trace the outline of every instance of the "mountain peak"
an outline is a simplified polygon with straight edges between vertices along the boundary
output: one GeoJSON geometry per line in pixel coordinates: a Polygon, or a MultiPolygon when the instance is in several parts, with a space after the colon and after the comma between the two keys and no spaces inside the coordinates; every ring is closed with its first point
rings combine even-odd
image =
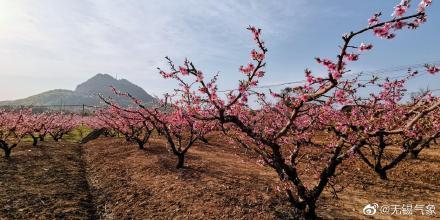
{"type": "Polygon", "coordinates": [[[118,80],[117,80],[111,76],[112,75],[99,73],[97,74],[86,81],[80,84],[76,87],[75,92],[84,93],[88,94],[92,91],[88,91],[88,90],[98,86],[98,87],[107,86],[107,87],[118,82],[118,80]]]}
{"type": "Polygon", "coordinates": [[[118,98],[112,93],[110,86],[114,87],[118,90],[129,93],[141,100],[148,102],[152,100],[152,97],[143,90],[143,89],[127,80],[123,79],[118,80],[114,78],[108,74],[99,73],[93,77],[77,86],[74,92],[78,94],[89,96],[96,96],[97,94],[101,94],[106,97],[118,98]]]}
{"type": "Polygon", "coordinates": [[[126,98],[115,95],[109,86],[115,87],[118,90],[132,94],[133,96],[146,103],[152,102],[154,98],[151,96],[140,87],[125,79],[118,80],[108,74],[99,73],[77,86],[74,91],[66,90],[52,90],[23,99],[14,101],[0,102],[3,105],[25,105],[29,106],[44,105],[52,105],[61,103],[64,105],[80,105],[84,104],[89,105],[100,105],[101,101],[97,94],[100,94],[105,97],[109,97],[118,103],[125,106],[132,104],[131,101],[126,98]]]}
{"type": "Polygon", "coordinates": [[[99,79],[105,79],[112,80],[116,80],[115,78],[108,74],[103,73],[99,73],[97,74],[88,80],[99,79]]]}

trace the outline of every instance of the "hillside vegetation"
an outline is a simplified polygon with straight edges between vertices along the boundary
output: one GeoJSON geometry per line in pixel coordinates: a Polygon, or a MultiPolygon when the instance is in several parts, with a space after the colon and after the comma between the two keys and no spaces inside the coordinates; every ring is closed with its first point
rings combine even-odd
{"type": "Polygon", "coordinates": [[[146,103],[152,102],[154,98],[143,89],[125,79],[118,80],[107,74],[98,74],[77,86],[74,91],[62,89],[56,89],[45,92],[22,99],[10,101],[4,101],[0,102],[0,106],[34,106],[57,105],[85,105],[98,106],[102,105],[98,94],[101,94],[105,97],[110,97],[121,105],[126,106],[132,104],[129,100],[116,96],[111,90],[110,86],[112,86],[119,90],[128,92],[146,103]]]}

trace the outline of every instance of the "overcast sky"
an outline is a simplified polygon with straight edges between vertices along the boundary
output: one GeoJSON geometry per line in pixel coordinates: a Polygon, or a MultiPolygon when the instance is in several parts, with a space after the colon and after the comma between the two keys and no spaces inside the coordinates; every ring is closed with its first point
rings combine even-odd
{"type": "MultiPolygon", "coordinates": [[[[263,28],[263,37],[269,49],[267,75],[261,84],[269,84],[303,79],[303,70],[307,67],[316,68],[313,57],[335,57],[343,33],[365,27],[367,20],[374,12],[383,11],[385,17],[389,17],[397,0],[339,0],[335,1],[321,0],[279,0],[275,1],[257,0],[189,0],[183,1],[143,0],[0,0],[0,100],[21,98],[51,89],[74,89],[76,85],[99,73],[105,73],[127,79],[141,86],[149,93],[159,95],[172,89],[174,85],[172,81],[161,79],[155,67],[165,67],[163,56],[169,56],[180,63],[186,56],[208,74],[220,73],[220,86],[224,89],[234,88],[239,77],[238,66],[247,63],[253,43],[249,33],[245,29],[249,24],[263,28]]],[[[431,61],[440,62],[440,5],[435,1],[429,12],[428,23],[416,31],[400,31],[395,40],[389,41],[374,38],[371,33],[365,35],[359,40],[376,44],[372,52],[361,56],[361,60],[351,66],[352,71],[372,70],[431,61]]],[[[440,88],[440,76],[423,76],[411,86],[413,90],[422,87],[440,88]]]]}

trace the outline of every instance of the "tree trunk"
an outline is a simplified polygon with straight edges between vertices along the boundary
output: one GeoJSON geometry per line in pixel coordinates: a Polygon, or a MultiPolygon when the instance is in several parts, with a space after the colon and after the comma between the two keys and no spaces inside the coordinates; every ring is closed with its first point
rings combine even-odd
{"type": "Polygon", "coordinates": [[[4,157],[8,159],[9,157],[10,159],[11,151],[13,149],[7,148],[5,148],[3,149],[5,154],[4,157]]]}
{"type": "Polygon", "coordinates": [[[44,135],[40,135],[39,139],[41,140],[39,141],[45,141],[45,139],[44,135]]]}
{"type": "Polygon", "coordinates": [[[305,218],[306,220],[310,220],[317,219],[316,210],[316,202],[312,201],[313,202],[308,202],[307,207],[307,209],[305,213],[305,218]]]}
{"type": "Polygon", "coordinates": [[[421,151],[412,151],[410,152],[411,154],[411,158],[416,159],[417,159],[420,152],[421,151]]]}
{"type": "Polygon", "coordinates": [[[207,139],[206,138],[202,136],[200,139],[200,140],[206,144],[208,144],[209,143],[207,139]]]}
{"type": "Polygon", "coordinates": [[[388,180],[388,179],[387,175],[386,170],[378,168],[377,169],[376,167],[375,172],[379,174],[380,178],[380,179],[384,180],[388,180]]]}
{"type": "Polygon", "coordinates": [[[36,137],[32,136],[33,142],[32,146],[33,144],[33,146],[37,146],[38,142],[38,137],[36,137]]]}
{"type": "Polygon", "coordinates": [[[181,153],[181,154],[176,155],[178,156],[178,161],[177,168],[180,169],[184,167],[184,165],[185,155],[181,153]]]}
{"type": "Polygon", "coordinates": [[[144,150],[145,148],[144,147],[144,143],[141,141],[137,141],[138,145],[140,150],[144,150]]]}

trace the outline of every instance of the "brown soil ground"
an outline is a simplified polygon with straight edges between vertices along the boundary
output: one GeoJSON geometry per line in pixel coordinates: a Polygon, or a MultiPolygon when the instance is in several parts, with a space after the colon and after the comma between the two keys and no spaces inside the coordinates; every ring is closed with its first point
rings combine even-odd
{"type": "MultiPolygon", "coordinates": [[[[138,150],[135,145],[128,145],[121,140],[103,139],[89,143],[85,147],[88,169],[98,207],[98,214],[104,218],[167,219],[285,219],[293,216],[282,193],[276,192],[277,175],[269,168],[260,166],[246,153],[211,138],[210,145],[199,145],[189,151],[186,170],[175,170],[176,158],[165,149],[163,140],[155,139],[145,151],[138,150]]],[[[436,147],[421,152],[420,159],[403,161],[397,168],[389,173],[389,181],[382,181],[359,160],[342,166],[347,171],[342,178],[349,178],[350,182],[336,199],[329,191],[325,192],[320,201],[318,215],[326,219],[366,219],[362,212],[364,206],[370,203],[377,203],[381,205],[424,204],[434,204],[440,208],[440,149],[436,147]]],[[[403,218],[402,215],[378,215],[374,216],[379,219],[390,219],[403,218]]],[[[413,219],[424,218],[418,213],[414,213],[413,219]]]]}
{"type": "Polygon", "coordinates": [[[91,200],[85,173],[85,168],[82,156],[82,148],[76,144],[67,143],[43,142],[40,146],[34,147],[29,144],[23,144],[12,150],[11,158],[7,160],[0,158],[0,219],[86,219],[94,215],[94,207],[91,200]]]}
{"type": "Polygon", "coordinates": [[[354,172],[346,176],[352,183],[341,193],[339,193],[339,199],[333,200],[327,199],[319,211],[321,216],[330,219],[372,219],[374,218],[366,218],[362,211],[366,204],[376,203],[382,206],[389,206],[396,205],[411,204],[414,210],[415,205],[426,205],[430,204],[435,205],[436,213],[434,216],[430,216],[422,215],[420,211],[416,211],[411,215],[407,215],[397,214],[393,215],[387,214],[380,214],[378,209],[374,219],[440,219],[440,146],[435,146],[428,149],[424,149],[419,156],[419,159],[408,159],[398,164],[396,168],[389,171],[388,178],[390,179],[386,181],[380,179],[374,172],[357,158],[351,169],[345,165],[344,169],[354,172]]]}
{"type": "MultiPolygon", "coordinates": [[[[27,145],[16,147],[9,162],[0,157],[0,219],[90,219],[94,218],[109,219],[287,219],[294,216],[289,207],[284,195],[276,191],[277,177],[271,169],[257,164],[251,154],[223,143],[219,139],[211,138],[209,145],[201,144],[196,146],[189,151],[185,169],[179,170],[175,169],[176,159],[165,147],[164,140],[155,138],[145,151],[139,150],[136,145],[128,144],[121,139],[109,138],[100,138],[81,147],[74,144],[49,142],[40,147],[35,148],[27,145]]],[[[370,203],[377,203],[381,205],[424,204],[434,204],[437,208],[435,217],[440,218],[440,147],[423,150],[418,159],[405,160],[389,173],[390,180],[382,181],[359,160],[343,165],[342,169],[347,171],[340,177],[350,183],[335,199],[328,189],[322,197],[319,203],[318,215],[325,219],[370,219],[362,214],[363,207],[370,203]]],[[[374,219],[402,219],[402,215],[386,215],[376,214],[374,219]]],[[[415,212],[409,219],[431,219],[415,212]]]]}
{"type": "Polygon", "coordinates": [[[210,145],[203,147],[195,147],[188,153],[187,168],[180,170],[175,169],[176,158],[166,150],[164,141],[155,139],[145,151],[138,150],[136,145],[128,146],[123,140],[102,139],[88,143],[85,147],[91,183],[94,193],[94,197],[98,204],[99,215],[107,219],[219,219],[272,219],[286,215],[287,208],[275,192],[273,183],[277,179],[272,171],[263,168],[250,161],[229,152],[225,149],[210,145]]]}

